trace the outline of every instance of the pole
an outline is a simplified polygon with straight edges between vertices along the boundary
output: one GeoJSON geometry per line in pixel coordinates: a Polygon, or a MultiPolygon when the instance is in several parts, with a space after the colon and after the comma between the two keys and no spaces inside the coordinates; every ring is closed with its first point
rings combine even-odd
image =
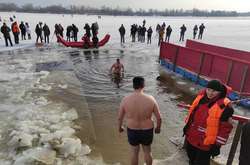
{"type": "Polygon", "coordinates": [[[233,139],[233,143],[232,143],[228,158],[226,165],[232,165],[233,161],[236,151],[238,144],[238,143],[240,139],[242,128],[243,123],[239,121],[237,125],[236,131],[233,139]]]}

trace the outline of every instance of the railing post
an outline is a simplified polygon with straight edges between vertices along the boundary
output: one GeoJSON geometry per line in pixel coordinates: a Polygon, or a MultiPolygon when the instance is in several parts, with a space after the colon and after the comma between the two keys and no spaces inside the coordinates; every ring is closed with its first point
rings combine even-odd
{"type": "Polygon", "coordinates": [[[208,74],[209,77],[212,71],[214,60],[214,55],[213,55],[211,60],[209,73],[208,74]]]}
{"type": "Polygon", "coordinates": [[[198,73],[197,74],[196,85],[198,83],[200,76],[203,64],[204,63],[205,53],[202,53],[200,58],[199,69],[198,73]]]}
{"type": "Polygon", "coordinates": [[[239,140],[240,140],[241,133],[242,129],[243,123],[239,121],[237,125],[237,126],[233,140],[229,154],[228,159],[226,165],[232,165],[233,160],[235,155],[239,140]]]}
{"type": "Polygon", "coordinates": [[[229,64],[229,67],[226,79],[226,84],[227,86],[230,80],[233,67],[233,61],[231,60],[229,64]]]}
{"type": "Polygon", "coordinates": [[[244,89],[245,82],[248,69],[248,68],[247,64],[244,68],[243,74],[242,77],[240,89],[240,93],[242,93],[244,89]]]}
{"type": "Polygon", "coordinates": [[[181,48],[177,47],[176,53],[173,61],[173,70],[175,73],[177,59],[178,58],[179,50],[181,48]]]}

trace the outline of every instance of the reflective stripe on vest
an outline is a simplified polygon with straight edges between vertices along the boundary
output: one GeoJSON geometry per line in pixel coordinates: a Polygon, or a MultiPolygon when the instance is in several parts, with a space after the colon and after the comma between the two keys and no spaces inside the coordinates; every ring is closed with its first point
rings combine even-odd
{"type": "MultiPolygon", "coordinates": [[[[205,134],[206,134],[204,141],[205,146],[206,145],[215,144],[217,135],[218,133],[219,128],[220,118],[224,109],[224,107],[222,110],[220,106],[217,101],[209,110],[208,113],[208,117],[206,123],[207,127],[206,128],[205,134]]],[[[190,119],[190,117],[194,109],[198,106],[199,102],[203,97],[205,93],[204,92],[201,94],[199,94],[193,102],[189,110],[188,116],[187,117],[185,121],[187,124],[190,119]]],[[[230,102],[231,101],[227,98],[224,98],[223,102],[225,106],[226,107],[230,102]]]]}

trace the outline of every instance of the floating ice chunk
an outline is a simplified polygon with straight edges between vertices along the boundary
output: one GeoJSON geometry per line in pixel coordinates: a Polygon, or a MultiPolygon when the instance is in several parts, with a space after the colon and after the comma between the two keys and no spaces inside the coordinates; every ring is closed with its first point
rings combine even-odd
{"type": "Polygon", "coordinates": [[[61,119],[61,117],[59,115],[55,114],[54,115],[52,114],[49,115],[45,117],[47,118],[43,119],[47,122],[52,123],[50,124],[55,124],[59,122],[61,119]]]}
{"type": "Polygon", "coordinates": [[[64,89],[68,88],[68,85],[66,84],[63,85],[59,84],[58,87],[64,89]]]}
{"type": "Polygon", "coordinates": [[[24,132],[28,134],[32,134],[43,133],[47,133],[51,132],[47,129],[42,127],[44,125],[38,126],[40,125],[35,125],[35,123],[31,123],[33,122],[31,121],[29,126],[28,123],[29,122],[22,122],[18,125],[23,126],[17,129],[21,132],[24,132]]]}
{"type": "Polygon", "coordinates": [[[34,87],[38,87],[36,88],[44,90],[48,91],[52,89],[52,87],[47,84],[38,84],[34,87]]]}
{"type": "Polygon", "coordinates": [[[40,78],[43,79],[48,77],[46,76],[48,76],[50,72],[48,71],[41,71],[37,74],[41,76],[40,78]]]}
{"type": "Polygon", "coordinates": [[[0,82],[8,82],[16,78],[16,75],[15,74],[5,73],[1,72],[0,82]]]}
{"type": "Polygon", "coordinates": [[[66,127],[62,128],[62,129],[50,134],[41,134],[41,137],[40,142],[42,143],[46,143],[54,139],[59,139],[72,137],[74,135],[75,131],[75,130],[69,127],[66,127]]]}
{"type": "Polygon", "coordinates": [[[40,97],[36,99],[35,99],[34,103],[37,105],[47,105],[48,103],[47,99],[44,97],[40,97]]]}
{"type": "Polygon", "coordinates": [[[4,160],[0,160],[0,164],[3,165],[12,165],[12,162],[10,161],[4,160]]]}
{"type": "Polygon", "coordinates": [[[54,132],[58,130],[60,130],[64,127],[66,126],[64,125],[68,125],[71,123],[69,121],[66,121],[62,122],[50,125],[49,128],[52,132],[54,132]]]}
{"type": "MultiPolygon", "coordinates": [[[[60,154],[64,155],[65,159],[66,158],[70,156],[76,157],[80,155],[81,153],[82,155],[82,147],[80,139],[67,138],[63,138],[62,140],[62,144],[58,145],[58,150],[60,154]]],[[[85,154],[89,154],[90,152],[90,148],[87,146],[85,146],[83,151],[84,151],[85,154]]]]}
{"type": "Polygon", "coordinates": [[[82,148],[81,154],[86,155],[90,153],[91,151],[90,147],[88,145],[84,144],[83,143],[82,148]]]}
{"type": "Polygon", "coordinates": [[[31,147],[32,145],[33,136],[32,135],[21,132],[15,131],[15,132],[10,134],[11,136],[12,134],[12,136],[11,140],[7,143],[7,145],[12,146],[16,148],[21,147],[31,147]]]}
{"type": "Polygon", "coordinates": [[[15,160],[14,165],[20,165],[35,164],[41,164],[50,165],[54,164],[56,157],[56,152],[52,150],[46,148],[42,148],[38,147],[40,148],[30,149],[28,150],[19,155],[19,157],[15,160]]]}
{"type": "Polygon", "coordinates": [[[72,120],[70,121],[77,119],[78,117],[78,115],[75,109],[71,109],[68,111],[63,113],[62,116],[63,120],[72,120]]]}
{"type": "Polygon", "coordinates": [[[57,131],[54,133],[57,138],[70,137],[74,135],[75,134],[75,130],[67,126],[67,127],[62,128],[62,129],[57,131]]]}

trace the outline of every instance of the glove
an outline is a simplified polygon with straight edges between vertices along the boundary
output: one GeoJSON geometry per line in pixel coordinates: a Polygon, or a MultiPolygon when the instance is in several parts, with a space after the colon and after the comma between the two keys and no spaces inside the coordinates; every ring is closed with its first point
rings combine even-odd
{"type": "Polygon", "coordinates": [[[221,146],[217,145],[212,145],[211,149],[210,150],[210,154],[212,157],[213,159],[216,155],[217,157],[220,153],[220,150],[221,146]]]}

